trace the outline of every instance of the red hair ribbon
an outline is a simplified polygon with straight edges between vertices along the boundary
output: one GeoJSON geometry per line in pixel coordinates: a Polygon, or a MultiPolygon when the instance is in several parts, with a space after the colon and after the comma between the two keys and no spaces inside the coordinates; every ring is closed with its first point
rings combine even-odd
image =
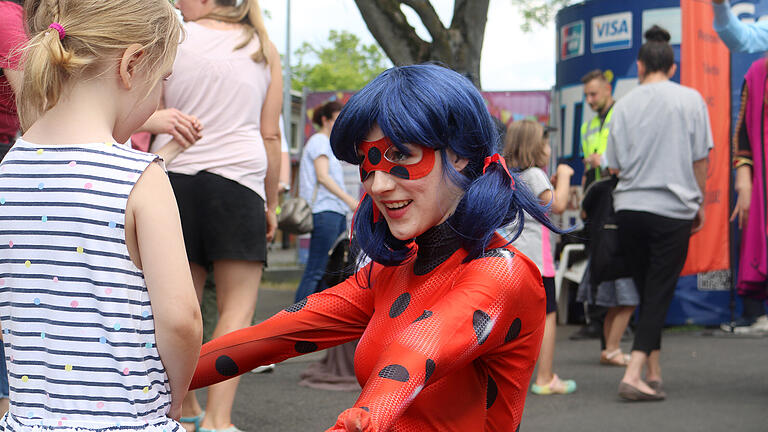
{"type": "Polygon", "coordinates": [[[515,181],[513,177],[508,169],[504,158],[502,158],[497,152],[493,155],[485,158],[484,163],[483,170],[483,174],[485,174],[488,167],[493,163],[497,163],[501,165],[507,174],[510,179],[510,186],[514,191],[515,187],[515,181]]]}

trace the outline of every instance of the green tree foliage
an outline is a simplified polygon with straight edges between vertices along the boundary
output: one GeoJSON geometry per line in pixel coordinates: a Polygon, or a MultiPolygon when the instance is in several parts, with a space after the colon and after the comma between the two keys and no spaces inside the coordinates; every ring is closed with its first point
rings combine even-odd
{"type": "Polygon", "coordinates": [[[522,26],[522,30],[527,32],[531,31],[534,26],[539,25],[544,26],[553,19],[558,10],[571,4],[580,2],[585,0],[511,0],[514,5],[518,6],[524,18],[524,22],[522,26]]]}
{"type": "Polygon", "coordinates": [[[391,65],[377,44],[368,45],[362,44],[357,36],[346,31],[331,30],[326,44],[318,47],[305,42],[295,51],[298,64],[292,67],[292,88],[299,91],[304,87],[314,91],[343,90],[358,90],[391,65]]]}

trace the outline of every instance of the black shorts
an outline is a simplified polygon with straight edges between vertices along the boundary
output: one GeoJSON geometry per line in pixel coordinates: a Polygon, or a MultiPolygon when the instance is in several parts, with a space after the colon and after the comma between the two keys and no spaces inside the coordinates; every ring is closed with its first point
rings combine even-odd
{"type": "Polygon", "coordinates": [[[546,314],[557,311],[557,304],[555,284],[555,279],[552,277],[542,277],[546,295],[546,314]]]}
{"type": "Polygon", "coordinates": [[[266,262],[266,221],[264,200],[254,191],[232,180],[204,171],[192,175],[188,175],[169,172],[169,177],[178,204],[188,260],[206,267],[216,260],[238,260],[266,262]]]}

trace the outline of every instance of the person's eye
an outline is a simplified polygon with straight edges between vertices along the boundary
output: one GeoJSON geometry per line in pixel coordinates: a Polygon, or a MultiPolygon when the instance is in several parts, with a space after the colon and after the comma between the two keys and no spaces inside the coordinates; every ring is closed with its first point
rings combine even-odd
{"type": "Polygon", "coordinates": [[[396,150],[390,153],[390,160],[393,162],[401,162],[405,160],[410,156],[398,150],[396,150]]]}

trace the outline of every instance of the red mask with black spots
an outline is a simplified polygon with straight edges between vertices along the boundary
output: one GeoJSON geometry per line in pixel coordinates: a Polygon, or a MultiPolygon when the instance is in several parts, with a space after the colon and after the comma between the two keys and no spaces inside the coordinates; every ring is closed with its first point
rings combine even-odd
{"type": "Polygon", "coordinates": [[[363,141],[359,148],[362,160],[360,166],[361,181],[365,181],[369,174],[374,171],[381,171],[405,180],[414,180],[427,176],[434,167],[435,157],[435,150],[426,146],[416,145],[409,145],[413,150],[409,154],[402,151],[387,138],[387,136],[375,141],[363,141]]]}

